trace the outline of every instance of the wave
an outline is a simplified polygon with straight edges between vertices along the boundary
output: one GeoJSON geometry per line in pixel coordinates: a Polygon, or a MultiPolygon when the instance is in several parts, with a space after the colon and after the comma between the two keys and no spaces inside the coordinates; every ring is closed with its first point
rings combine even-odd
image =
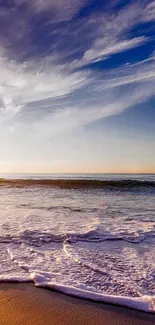
{"type": "Polygon", "coordinates": [[[4,276],[0,276],[0,283],[34,283],[35,286],[41,288],[49,289],[66,294],[66,295],[73,296],[77,298],[87,299],[92,301],[105,303],[122,306],[150,313],[155,313],[155,296],[143,295],[140,297],[132,297],[122,296],[110,295],[102,293],[98,293],[91,291],[81,289],[77,287],[64,285],[59,283],[52,282],[51,279],[52,274],[48,276],[42,272],[30,272],[29,276],[21,276],[23,277],[13,276],[8,277],[4,276]]]}
{"type": "Polygon", "coordinates": [[[88,268],[92,271],[102,274],[106,277],[108,273],[94,263],[85,263],[80,257],[76,259],[76,255],[74,256],[70,250],[71,246],[73,247],[77,243],[82,241],[93,243],[112,240],[116,241],[121,240],[129,241],[134,244],[137,244],[149,236],[155,236],[155,232],[146,232],[143,234],[138,233],[132,234],[127,233],[114,235],[109,233],[102,233],[95,229],[93,229],[85,233],[69,233],[57,235],[50,233],[35,231],[26,231],[21,233],[16,236],[1,236],[0,241],[1,242],[8,239],[9,243],[19,244],[22,253],[18,255],[19,246],[6,245],[8,253],[11,259],[25,274],[20,276],[17,274],[12,275],[8,273],[0,276],[0,282],[33,282],[35,286],[58,291],[68,295],[99,302],[104,302],[112,304],[124,306],[152,313],[155,312],[155,296],[150,294],[141,294],[137,296],[119,296],[111,294],[107,294],[103,292],[98,292],[94,287],[92,290],[88,288],[81,289],[79,285],[71,284],[64,285],[63,277],[58,283],[58,280],[54,279],[54,272],[42,269],[42,266],[37,264],[29,264],[28,259],[25,258],[25,254],[24,247],[30,249],[29,245],[41,246],[52,242],[60,243],[68,258],[72,259],[83,267],[88,268]]]}
{"type": "Polygon", "coordinates": [[[68,189],[93,188],[101,188],[109,190],[128,190],[144,188],[151,189],[155,189],[155,181],[133,180],[129,179],[125,180],[106,180],[84,179],[10,179],[0,178],[0,186],[19,187],[37,187],[39,186],[44,187],[42,186],[49,187],[56,187],[64,189],[68,189]]]}
{"type": "Polygon", "coordinates": [[[150,237],[155,237],[155,230],[151,230],[146,232],[133,232],[135,233],[122,232],[114,234],[107,232],[103,233],[98,231],[96,229],[83,233],[70,233],[54,234],[49,232],[33,231],[27,230],[23,232],[16,235],[0,235],[0,243],[7,243],[20,244],[24,243],[29,245],[40,246],[53,242],[58,243],[66,243],[70,244],[78,242],[83,242],[98,243],[106,241],[124,241],[132,243],[137,244],[141,242],[150,237]]]}
{"type": "Polygon", "coordinates": [[[55,290],[62,293],[76,297],[80,298],[87,299],[94,301],[107,303],[111,304],[124,306],[135,309],[147,312],[155,312],[155,296],[144,295],[140,297],[131,297],[119,296],[103,294],[85,290],[76,287],[70,286],[62,285],[58,283],[55,283],[45,277],[41,274],[31,273],[31,277],[37,287],[41,287],[55,290]]]}
{"type": "Polygon", "coordinates": [[[87,208],[88,209],[84,208],[72,207],[64,205],[60,205],[46,206],[41,205],[43,206],[36,205],[36,206],[32,204],[28,203],[30,204],[17,204],[16,207],[18,208],[22,208],[34,210],[47,210],[45,211],[59,210],[60,208],[64,210],[67,210],[73,212],[94,212],[98,211],[98,208],[89,208],[91,209],[87,208]]]}

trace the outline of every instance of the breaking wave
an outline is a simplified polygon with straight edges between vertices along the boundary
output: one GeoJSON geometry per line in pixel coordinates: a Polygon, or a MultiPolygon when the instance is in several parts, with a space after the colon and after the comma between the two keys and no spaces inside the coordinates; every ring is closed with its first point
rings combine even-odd
{"type": "Polygon", "coordinates": [[[149,237],[155,237],[155,231],[153,230],[145,232],[135,232],[133,233],[121,232],[117,234],[107,233],[98,232],[97,230],[91,230],[85,233],[69,233],[55,234],[48,232],[44,232],[27,230],[17,235],[11,236],[10,234],[2,235],[0,237],[0,243],[9,243],[20,244],[24,243],[29,245],[40,246],[44,245],[45,244],[54,242],[57,243],[61,243],[66,242],[70,244],[78,242],[83,242],[98,243],[106,241],[124,241],[132,243],[139,243],[143,241],[149,237]]]}
{"type": "MultiPolygon", "coordinates": [[[[106,233],[105,234],[93,229],[85,233],[70,233],[55,235],[52,233],[37,231],[33,231],[27,230],[18,234],[17,236],[0,236],[0,243],[8,244],[10,246],[6,245],[8,255],[13,263],[21,269],[23,273],[15,273],[14,275],[7,273],[0,275],[0,282],[33,282],[35,286],[54,290],[73,296],[100,302],[104,302],[119,305],[126,306],[132,308],[149,312],[155,312],[155,296],[146,292],[133,296],[122,294],[108,293],[105,285],[105,291],[95,290],[88,286],[85,287],[81,281],[80,285],[74,282],[68,283],[67,284],[62,272],[62,279],[58,280],[55,276],[56,268],[50,270],[50,272],[44,268],[43,263],[46,263],[45,257],[42,253],[46,251],[49,243],[56,243],[57,247],[61,245],[64,255],[62,264],[58,264],[58,269],[60,266],[60,270],[65,269],[66,257],[70,268],[74,262],[73,274],[74,276],[76,269],[82,274],[86,268],[90,275],[94,273],[96,278],[103,277],[104,279],[109,277],[109,270],[101,267],[92,259],[85,260],[81,255],[76,255],[75,246],[79,242],[85,242],[93,244],[111,240],[115,241],[128,241],[136,245],[150,236],[155,236],[155,231],[152,231],[143,233],[123,234],[119,233],[115,235],[106,233]],[[35,254],[38,254],[41,264],[38,264],[37,259],[33,261],[35,254]],[[36,246],[36,249],[29,247],[31,246],[36,246]],[[79,264],[79,269],[75,266],[79,264]]],[[[113,281],[115,280],[112,273],[110,275],[113,281]]],[[[119,281],[117,274],[116,275],[117,281],[119,281]]],[[[121,285],[123,283],[121,279],[121,285]]]]}
{"type": "Polygon", "coordinates": [[[144,295],[140,297],[134,297],[120,296],[97,293],[91,291],[85,290],[72,286],[68,286],[53,282],[47,276],[47,275],[42,272],[39,273],[33,272],[28,276],[20,277],[16,276],[12,276],[8,278],[0,276],[0,282],[5,283],[34,283],[35,286],[41,288],[50,289],[73,297],[78,298],[86,299],[92,301],[104,303],[115,305],[122,306],[150,313],[155,313],[155,296],[144,295]]]}
{"type": "Polygon", "coordinates": [[[0,181],[0,186],[19,187],[35,187],[39,186],[44,187],[42,186],[49,187],[55,187],[67,189],[93,188],[97,188],[101,189],[101,188],[109,190],[123,190],[142,189],[146,188],[147,189],[155,189],[155,181],[143,180],[133,180],[129,179],[125,180],[106,180],[84,179],[9,179],[1,178],[0,181]]]}

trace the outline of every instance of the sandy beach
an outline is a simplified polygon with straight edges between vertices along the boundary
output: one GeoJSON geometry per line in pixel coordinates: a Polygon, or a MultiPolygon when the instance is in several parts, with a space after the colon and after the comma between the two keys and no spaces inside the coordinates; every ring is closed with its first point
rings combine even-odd
{"type": "Polygon", "coordinates": [[[44,289],[37,288],[31,283],[27,284],[7,283],[0,283],[0,324],[3,325],[46,325],[44,324],[61,325],[77,324],[86,325],[86,324],[93,325],[101,324],[112,325],[130,325],[134,324],[138,325],[155,324],[155,315],[142,312],[122,307],[109,305],[107,304],[95,303],[86,300],[70,297],[63,294],[44,289]]]}

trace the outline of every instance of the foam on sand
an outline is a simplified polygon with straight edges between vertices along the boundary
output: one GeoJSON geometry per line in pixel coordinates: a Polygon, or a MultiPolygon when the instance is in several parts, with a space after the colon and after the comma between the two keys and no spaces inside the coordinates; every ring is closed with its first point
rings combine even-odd
{"type": "Polygon", "coordinates": [[[99,302],[103,302],[111,304],[124,306],[135,309],[148,312],[155,312],[155,296],[150,297],[146,295],[139,298],[118,296],[100,294],[84,290],[78,288],[57,284],[59,283],[54,283],[45,278],[42,274],[38,274],[32,273],[31,276],[34,282],[37,287],[50,288],[55,290],[72,296],[99,302]]]}
{"type": "Polygon", "coordinates": [[[10,325],[44,325],[42,324],[51,325],[51,321],[53,325],[66,325],[70,324],[79,325],[86,325],[84,324],[95,325],[139,325],[154,324],[155,320],[155,315],[141,312],[136,310],[110,305],[96,303],[64,295],[53,291],[36,288],[33,284],[15,283],[5,283],[0,285],[0,323],[10,325]]]}
{"type": "Polygon", "coordinates": [[[36,287],[45,288],[47,288],[67,295],[98,302],[106,303],[121,306],[132,308],[140,311],[144,311],[150,313],[154,313],[155,311],[155,296],[149,296],[145,295],[140,297],[127,297],[103,294],[101,294],[85,290],[71,286],[68,286],[57,283],[52,282],[50,278],[51,278],[51,274],[41,272],[39,273],[32,272],[29,277],[19,277],[11,276],[7,278],[8,277],[1,276],[0,278],[0,282],[3,283],[28,283],[32,282],[34,283],[36,287]]]}

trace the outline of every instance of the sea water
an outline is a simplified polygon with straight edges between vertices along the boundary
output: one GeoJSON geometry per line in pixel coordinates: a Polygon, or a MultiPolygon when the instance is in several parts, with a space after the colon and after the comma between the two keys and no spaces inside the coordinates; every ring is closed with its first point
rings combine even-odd
{"type": "Polygon", "coordinates": [[[1,175],[0,186],[0,276],[0,281],[34,281],[35,286],[50,287],[67,294],[99,301],[105,301],[111,303],[120,304],[151,312],[155,312],[155,175],[112,175],[108,174],[66,175],[30,175],[1,175]]]}

